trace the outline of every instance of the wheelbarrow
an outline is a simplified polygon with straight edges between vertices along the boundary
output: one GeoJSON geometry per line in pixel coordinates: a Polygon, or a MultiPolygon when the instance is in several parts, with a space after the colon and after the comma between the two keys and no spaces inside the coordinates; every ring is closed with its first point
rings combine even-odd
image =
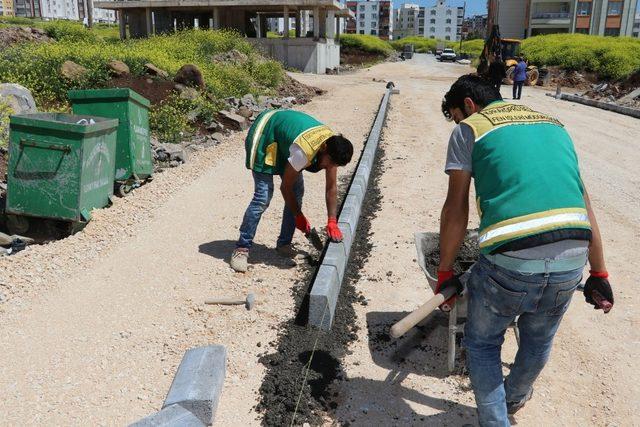
{"type": "MultiPolygon", "coordinates": [[[[463,334],[465,321],[467,316],[467,303],[466,284],[470,276],[470,271],[476,260],[469,260],[459,263],[466,269],[459,278],[464,288],[461,296],[458,296],[452,309],[448,313],[448,345],[447,364],[449,372],[453,372],[455,368],[456,346],[457,334],[463,334]]],[[[437,286],[437,277],[434,276],[435,272],[430,271],[426,263],[426,255],[433,252],[439,244],[438,233],[419,232],[414,234],[414,238],[417,251],[417,261],[426,276],[428,284],[434,293],[437,286]]],[[[449,293],[439,294],[414,312],[421,310],[420,314],[415,316],[413,321],[407,321],[403,327],[397,328],[404,321],[409,319],[411,315],[394,325],[391,331],[392,336],[399,337],[411,327],[415,325],[434,309],[448,299],[455,292],[451,289],[449,293]]],[[[477,241],[477,231],[467,231],[467,239],[477,241]]],[[[515,337],[519,344],[519,337],[516,319],[510,327],[514,330],[515,337]]]]}

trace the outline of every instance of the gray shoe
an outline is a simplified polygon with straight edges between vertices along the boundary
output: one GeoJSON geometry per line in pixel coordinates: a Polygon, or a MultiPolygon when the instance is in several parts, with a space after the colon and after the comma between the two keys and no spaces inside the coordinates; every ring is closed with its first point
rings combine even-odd
{"type": "Polygon", "coordinates": [[[231,256],[230,264],[231,268],[237,272],[246,273],[248,266],[248,256],[249,252],[248,249],[242,248],[236,248],[231,256]]]}
{"type": "Polygon", "coordinates": [[[527,394],[524,399],[523,399],[519,402],[507,402],[507,409],[508,415],[513,415],[518,411],[525,406],[526,402],[530,400],[532,397],[533,391],[533,387],[531,387],[531,388],[527,394]]]}

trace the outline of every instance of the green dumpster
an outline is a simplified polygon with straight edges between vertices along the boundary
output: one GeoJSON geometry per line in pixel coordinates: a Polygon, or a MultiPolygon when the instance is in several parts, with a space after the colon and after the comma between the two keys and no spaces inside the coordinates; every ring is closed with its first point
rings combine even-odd
{"type": "Polygon", "coordinates": [[[47,218],[75,222],[89,221],[91,209],[107,206],[113,191],[115,151],[118,120],[58,113],[37,113],[10,116],[10,136],[6,212],[14,215],[47,218]]]}
{"type": "Polygon", "coordinates": [[[78,90],[69,91],[68,95],[71,101],[73,113],[118,119],[119,123],[116,148],[115,175],[115,181],[128,184],[148,178],[153,173],[153,164],[150,144],[149,121],[149,101],[131,89],[125,88],[114,88],[112,89],[78,90]]]}

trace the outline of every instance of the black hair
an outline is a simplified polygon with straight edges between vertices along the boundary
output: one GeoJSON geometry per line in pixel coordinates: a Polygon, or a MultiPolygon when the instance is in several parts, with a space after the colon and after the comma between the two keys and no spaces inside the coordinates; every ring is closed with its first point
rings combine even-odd
{"type": "Polygon", "coordinates": [[[464,111],[464,98],[470,98],[479,106],[484,107],[495,101],[498,101],[503,99],[498,90],[494,87],[492,83],[485,79],[475,74],[469,74],[460,77],[451,87],[444,97],[441,108],[444,115],[448,120],[451,120],[451,115],[449,109],[458,108],[464,111]]]}
{"type": "Polygon", "coordinates": [[[350,162],[353,154],[353,145],[349,140],[340,134],[338,135],[334,135],[327,139],[326,144],[326,148],[327,152],[334,163],[339,166],[344,166],[350,162]]]}

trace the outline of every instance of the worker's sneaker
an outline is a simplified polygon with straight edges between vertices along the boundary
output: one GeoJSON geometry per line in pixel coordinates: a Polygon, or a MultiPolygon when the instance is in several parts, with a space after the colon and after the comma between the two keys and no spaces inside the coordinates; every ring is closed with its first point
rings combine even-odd
{"type": "Polygon", "coordinates": [[[236,248],[232,254],[230,262],[230,267],[237,272],[241,272],[243,273],[247,271],[248,263],[248,257],[249,251],[245,248],[236,248]]]}
{"type": "Polygon", "coordinates": [[[276,249],[276,250],[280,255],[286,258],[291,258],[291,259],[295,258],[298,254],[298,251],[293,248],[292,244],[288,244],[280,246],[279,245],[276,249]]]}
{"type": "Polygon", "coordinates": [[[527,394],[524,399],[519,402],[507,402],[507,409],[508,415],[513,415],[518,411],[525,406],[526,402],[530,400],[532,396],[533,392],[533,387],[531,387],[531,388],[527,394]]]}

